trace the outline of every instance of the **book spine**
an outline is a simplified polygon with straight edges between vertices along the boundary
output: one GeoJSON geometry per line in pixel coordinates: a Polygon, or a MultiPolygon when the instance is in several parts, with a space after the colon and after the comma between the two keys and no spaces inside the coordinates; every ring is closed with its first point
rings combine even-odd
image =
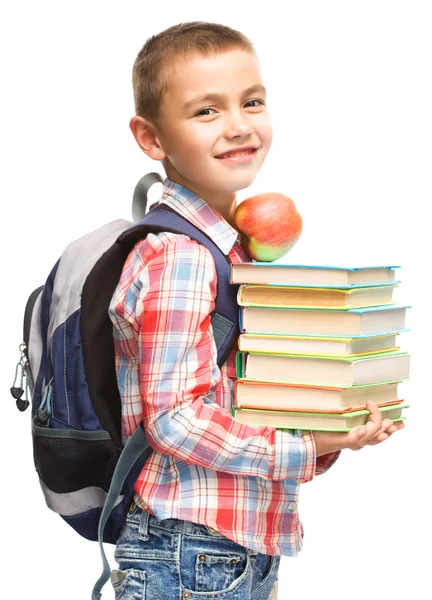
{"type": "Polygon", "coordinates": [[[239,328],[240,332],[245,332],[246,330],[244,326],[244,307],[239,306],[239,328]]]}
{"type": "Polygon", "coordinates": [[[234,284],[233,275],[233,263],[229,264],[229,282],[232,284],[234,284]]]}
{"type": "Polygon", "coordinates": [[[236,375],[237,379],[239,379],[243,377],[244,370],[245,364],[245,353],[240,351],[239,350],[236,354],[236,375]]]}

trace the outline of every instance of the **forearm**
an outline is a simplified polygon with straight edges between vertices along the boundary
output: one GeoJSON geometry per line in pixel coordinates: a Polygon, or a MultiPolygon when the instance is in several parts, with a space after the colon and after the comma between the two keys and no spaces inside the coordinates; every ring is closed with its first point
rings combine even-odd
{"type": "Polygon", "coordinates": [[[314,431],[313,434],[315,441],[316,453],[317,458],[326,455],[341,451],[344,447],[340,434],[336,432],[324,432],[314,431]]]}
{"type": "MultiPolygon", "coordinates": [[[[256,427],[244,425],[233,419],[230,413],[215,403],[207,404],[201,398],[191,399],[188,403],[181,395],[168,411],[151,411],[154,415],[144,423],[150,445],[156,450],[174,457],[179,460],[217,470],[243,476],[257,476],[267,479],[292,479],[303,482],[312,479],[315,473],[315,451],[312,437],[308,432],[300,433],[277,430],[271,427],[256,427]]],[[[154,406],[155,400],[161,402],[153,396],[150,400],[154,406]]]]}

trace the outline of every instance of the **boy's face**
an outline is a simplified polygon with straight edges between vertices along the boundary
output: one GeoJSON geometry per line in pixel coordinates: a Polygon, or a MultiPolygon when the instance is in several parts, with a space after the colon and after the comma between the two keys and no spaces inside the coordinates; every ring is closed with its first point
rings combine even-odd
{"type": "Polygon", "coordinates": [[[157,136],[166,156],[162,161],[169,178],[184,185],[204,198],[215,196],[222,200],[225,194],[231,201],[234,193],[249,186],[254,180],[269,151],[272,140],[272,129],[266,105],[266,98],[257,58],[253,53],[238,49],[231,51],[205,56],[195,54],[177,62],[172,69],[168,82],[168,89],[164,95],[160,113],[160,126],[157,130],[157,136]],[[248,158],[223,160],[217,157],[236,148],[251,147],[257,148],[248,158]],[[204,99],[204,95],[218,95],[204,99]]]}

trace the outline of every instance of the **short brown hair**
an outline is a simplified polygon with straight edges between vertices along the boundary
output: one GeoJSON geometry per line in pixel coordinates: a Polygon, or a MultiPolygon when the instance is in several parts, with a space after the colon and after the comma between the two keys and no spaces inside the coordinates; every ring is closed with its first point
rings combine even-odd
{"type": "Polygon", "coordinates": [[[138,54],[133,66],[132,78],[135,108],[136,114],[156,123],[159,118],[163,94],[166,90],[169,78],[169,68],[173,66],[175,58],[184,57],[193,53],[198,53],[205,55],[237,49],[241,49],[255,53],[254,45],[243,33],[224,25],[199,21],[201,22],[188,22],[175,25],[147,39],[143,47],[138,54]]]}

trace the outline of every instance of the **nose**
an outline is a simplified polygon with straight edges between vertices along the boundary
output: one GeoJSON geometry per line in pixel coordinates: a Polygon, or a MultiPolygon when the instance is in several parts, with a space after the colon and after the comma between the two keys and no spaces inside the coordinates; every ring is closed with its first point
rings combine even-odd
{"type": "Polygon", "coordinates": [[[237,111],[233,113],[228,114],[226,118],[225,135],[226,138],[229,139],[240,137],[246,137],[252,133],[253,133],[253,128],[248,119],[247,115],[241,112],[237,111]]]}

